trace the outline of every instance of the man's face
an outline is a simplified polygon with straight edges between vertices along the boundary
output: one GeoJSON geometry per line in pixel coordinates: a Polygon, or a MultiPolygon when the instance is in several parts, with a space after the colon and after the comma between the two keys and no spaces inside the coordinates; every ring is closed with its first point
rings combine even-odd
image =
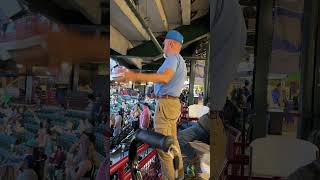
{"type": "Polygon", "coordinates": [[[166,54],[167,54],[169,47],[169,40],[167,39],[165,39],[163,44],[164,44],[163,52],[166,54]]]}

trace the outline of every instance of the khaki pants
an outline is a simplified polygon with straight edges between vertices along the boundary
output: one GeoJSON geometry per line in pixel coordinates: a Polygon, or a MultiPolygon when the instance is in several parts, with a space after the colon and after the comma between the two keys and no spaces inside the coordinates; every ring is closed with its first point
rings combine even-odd
{"type": "MultiPolygon", "coordinates": [[[[174,139],[174,145],[179,149],[179,153],[177,154],[179,157],[179,162],[178,179],[183,179],[184,175],[184,172],[182,158],[179,144],[177,138],[177,127],[176,123],[178,118],[179,118],[181,111],[181,107],[179,99],[159,99],[157,102],[155,113],[155,118],[154,123],[155,131],[167,136],[172,136],[174,139]]],[[[167,153],[160,150],[157,150],[161,164],[162,179],[165,180],[173,180],[175,179],[174,174],[175,176],[175,172],[173,164],[173,160],[167,153]]]]}
{"type": "Polygon", "coordinates": [[[224,163],[226,158],[226,156],[227,138],[223,123],[219,116],[217,112],[210,112],[211,125],[210,136],[210,165],[210,175],[212,180],[217,180],[224,167],[224,163]]]}

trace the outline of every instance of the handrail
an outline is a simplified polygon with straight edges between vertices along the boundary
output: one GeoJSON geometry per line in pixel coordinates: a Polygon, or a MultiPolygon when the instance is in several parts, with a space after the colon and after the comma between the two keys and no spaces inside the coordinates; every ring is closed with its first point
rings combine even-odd
{"type": "MultiPolygon", "coordinates": [[[[119,172],[119,179],[121,180],[125,178],[124,169],[125,171],[125,165],[128,163],[129,159],[127,155],[126,157],[122,159],[110,167],[110,175],[112,175],[116,173],[117,172],[119,172]]],[[[144,151],[149,148],[149,145],[148,144],[144,144],[140,146],[137,151],[138,154],[142,153],[144,151]]]]}
{"type": "MultiPolygon", "coordinates": [[[[145,166],[148,162],[153,157],[156,155],[157,155],[157,153],[156,149],[153,149],[150,153],[139,162],[139,166],[137,167],[141,168],[145,166]]],[[[131,173],[132,172],[128,171],[125,176],[125,180],[130,180],[131,174],[131,173]]]]}

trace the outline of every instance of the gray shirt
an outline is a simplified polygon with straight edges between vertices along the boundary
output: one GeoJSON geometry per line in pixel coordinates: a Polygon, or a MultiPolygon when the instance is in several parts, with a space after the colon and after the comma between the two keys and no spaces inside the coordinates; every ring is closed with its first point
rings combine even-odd
{"type": "Polygon", "coordinates": [[[16,180],[38,180],[38,179],[37,175],[33,169],[24,169],[22,173],[20,173],[16,180]]]}
{"type": "Polygon", "coordinates": [[[245,51],[246,35],[246,28],[242,10],[237,0],[210,0],[210,66],[209,70],[210,84],[210,97],[209,101],[211,110],[222,110],[226,100],[228,86],[233,79],[236,72],[238,66],[245,51]]]}

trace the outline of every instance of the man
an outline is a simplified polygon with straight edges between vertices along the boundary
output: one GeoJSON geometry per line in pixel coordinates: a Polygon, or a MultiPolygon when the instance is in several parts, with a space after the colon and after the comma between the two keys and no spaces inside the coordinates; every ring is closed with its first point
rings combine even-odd
{"type": "Polygon", "coordinates": [[[34,180],[38,179],[38,177],[36,173],[33,168],[34,168],[35,160],[33,156],[31,155],[29,155],[25,157],[21,166],[19,169],[20,173],[17,177],[17,180],[34,180]]]}
{"type": "Polygon", "coordinates": [[[188,162],[196,166],[196,168],[198,172],[200,171],[199,166],[199,156],[198,158],[195,149],[190,145],[189,141],[190,142],[197,140],[201,141],[207,144],[209,144],[210,124],[210,120],[208,114],[209,113],[206,113],[199,118],[199,120],[190,127],[183,130],[178,133],[178,138],[182,153],[184,156],[184,162],[188,162]]]}
{"type": "Polygon", "coordinates": [[[121,133],[122,127],[122,123],[123,119],[120,113],[120,111],[118,111],[117,115],[115,117],[115,123],[114,132],[113,136],[117,136],[121,133]]]}
{"type": "Polygon", "coordinates": [[[272,99],[274,104],[280,106],[280,89],[281,85],[279,82],[274,90],[273,88],[272,95],[272,99]]]}
{"type": "MultiPolygon", "coordinates": [[[[157,98],[157,102],[154,121],[155,131],[168,136],[173,136],[175,140],[174,144],[179,150],[178,157],[179,155],[179,160],[178,179],[183,179],[184,175],[183,164],[179,144],[177,138],[177,131],[176,122],[180,115],[181,107],[179,99],[180,94],[187,76],[187,70],[185,62],[179,53],[181,50],[183,42],[183,37],[178,31],[170,30],[165,37],[163,53],[164,52],[165,61],[156,73],[150,74],[127,72],[124,73],[124,77],[119,79],[122,81],[135,81],[154,82],[154,92],[157,98]]],[[[162,175],[162,180],[173,180],[175,173],[172,158],[166,153],[160,150],[158,150],[159,157],[161,161],[162,175]]]]}
{"type": "Polygon", "coordinates": [[[246,35],[246,28],[242,10],[238,0],[209,0],[210,6],[210,56],[209,79],[210,89],[209,93],[211,127],[210,132],[210,144],[211,148],[210,161],[211,172],[210,173],[211,179],[218,179],[218,176],[224,165],[227,139],[222,121],[219,115],[219,111],[222,111],[224,106],[227,94],[227,89],[234,77],[234,75],[245,51],[246,35]]]}
{"type": "Polygon", "coordinates": [[[140,129],[148,129],[150,124],[150,111],[147,103],[143,103],[142,105],[142,109],[143,109],[140,115],[139,119],[139,123],[140,129]]]}

